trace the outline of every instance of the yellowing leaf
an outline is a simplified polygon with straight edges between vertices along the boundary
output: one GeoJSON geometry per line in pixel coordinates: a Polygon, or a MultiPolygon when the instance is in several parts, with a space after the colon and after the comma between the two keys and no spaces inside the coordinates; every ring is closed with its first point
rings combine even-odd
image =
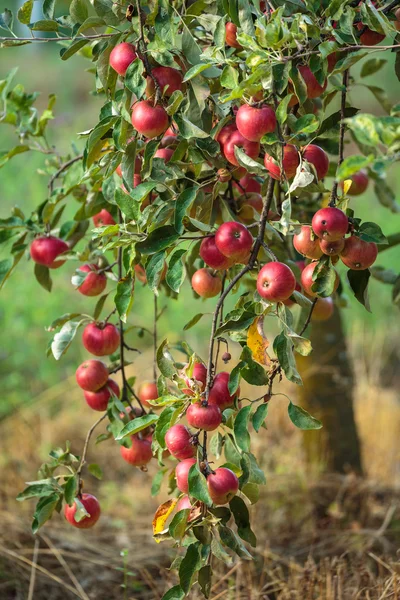
{"type": "Polygon", "coordinates": [[[271,360],[267,352],[267,349],[269,345],[269,341],[265,336],[263,329],[264,317],[257,317],[253,322],[248,331],[247,342],[247,346],[251,349],[254,360],[265,366],[270,366],[271,360]]]}
{"type": "Polygon", "coordinates": [[[353,183],[351,179],[347,179],[344,181],[343,188],[344,194],[346,195],[350,189],[352,184],[353,183]]]}
{"type": "MultiPolygon", "coordinates": [[[[152,522],[153,528],[153,535],[159,534],[163,531],[165,524],[168,518],[173,511],[178,501],[177,499],[171,499],[166,502],[160,505],[157,509],[152,522]]],[[[162,541],[157,539],[156,539],[157,542],[162,541]]]]}
{"type": "Polygon", "coordinates": [[[330,197],[330,193],[326,193],[322,195],[321,207],[327,207],[329,205],[330,197]]]}

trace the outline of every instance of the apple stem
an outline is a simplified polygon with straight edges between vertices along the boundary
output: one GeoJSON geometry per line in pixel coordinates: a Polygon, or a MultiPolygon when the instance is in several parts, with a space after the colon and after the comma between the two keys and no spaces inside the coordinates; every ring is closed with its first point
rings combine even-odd
{"type": "MultiPolygon", "coordinates": [[[[346,102],[346,98],[348,89],[349,79],[349,68],[343,72],[343,88],[341,96],[341,105],[340,114],[341,118],[340,125],[339,144],[338,161],[338,166],[339,168],[344,159],[344,143],[345,131],[346,127],[344,122],[345,116],[346,102]]],[[[331,207],[335,206],[338,198],[337,194],[338,186],[338,182],[336,178],[335,179],[332,189],[329,205],[331,207]]]]}

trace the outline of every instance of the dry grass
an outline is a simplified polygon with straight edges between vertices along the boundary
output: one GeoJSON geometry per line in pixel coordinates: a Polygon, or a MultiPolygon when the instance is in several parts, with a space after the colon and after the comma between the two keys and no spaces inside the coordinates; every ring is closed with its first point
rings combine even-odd
{"type": "MultiPolygon", "coordinates": [[[[251,509],[259,544],[254,562],[235,562],[230,569],[216,565],[212,599],[337,600],[356,598],[368,600],[400,599],[400,564],[397,559],[400,536],[400,493],[397,489],[400,459],[398,440],[400,410],[394,389],[380,386],[380,371],[373,362],[364,359],[355,361],[359,384],[356,396],[356,415],[367,473],[366,479],[336,476],[310,479],[302,458],[301,435],[287,420],[285,401],[272,404],[268,419],[268,429],[258,436],[256,451],[267,473],[268,482],[261,502],[251,509]],[[321,520],[315,510],[321,498],[331,498],[328,514],[321,520]]],[[[36,402],[0,424],[0,464],[2,475],[0,502],[0,599],[52,600],[80,598],[84,600],[159,599],[170,584],[174,583],[173,575],[166,570],[173,552],[167,545],[156,545],[150,534],[151,517],[158,503],[164,499],[165,491],[156,499],[149,498],[149,487],[152,473],[142,473],[121,462],[117,446],[110,441],[90,449],[88,460],[98,462],[104,469],[104,479],[101,483],[87,475],[86,488],[100,497],[103,510],[102,520],[92,532],[73,531],[58,517],[53,518],[35,540],[28,530],[32,503],[16,504],[15,497],[27,480],[32,480],[39,463],[45,459],[50,448],[69,439],[75,452],[79,453],[87,430],[94,420],[92,412],[82,408],[82,398],[72,379],[48,391],[36,402]]],[[[144,371],[149,362],[145,354],[136,365],[138,372],[144,371]]],[[[195,590],[189,598],[201,598],[195,590]]]]}

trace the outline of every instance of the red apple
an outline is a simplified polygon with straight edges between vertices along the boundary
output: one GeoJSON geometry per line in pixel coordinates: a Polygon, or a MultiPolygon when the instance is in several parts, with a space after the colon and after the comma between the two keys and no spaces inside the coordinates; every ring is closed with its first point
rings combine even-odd
{"type": "Polygon", "coordinates": [[[193,275],[191,282],[193,290],[200,296],[204,298],[211,298],[217,296],[221,292],[222,288],[222,282],[220,278],[209,269],[205,268],[198,269],[193,275]]]}
{"type": "Polygon", "coordinates": [[[136,53],[135,48],[132,44],[125,42],[119,44],[114,47],[110,54],[109,61],[110,66],[116,71],[119,75],[124,76],[129,66],[137,57],[136,53]]]}
{"type": "Polygon", "coordinates": [[[223,126],[216,136],[215,137],[216,141],[218,141],[222,151],[225,144],[233,133],[237,131],[237,127],[235,123],[236,122],[232,122],[227,125],[223,126]]]}
{"type": "Polygon", "coordinates": [[[239,109],[236,115],[236,124],[237,128],[243,137],[252,142],[259,142],[264,135],[268,133],[271,133],[275,130],[277,122],[275,113],[273,109],[267,106],[263,106],[258,108],[243,104],[239,109]]]}
{"type": "Polygon", "coordinates": [[[56,260],[58,256],[69,250],[68,244],[63,240],[54,236],[45,236],[43,237],[39,237],[33,240],[30,249],[30,254],[33,261],[38,264],[46,266],[51,269],[55,269],[58,268],[64,264],[65,260],[56,260]]]}
{"type": "Polygon", "coordinates": [[[84,273],[88,273],[81,285],[76,288],[80,293],[86,296],[92,297],[101,294],[104,290],[107,284],[107,278],[104,272],[98,274],[98,267],[94,264],[86,264],[81,266],[78,270],[84,273]]]}
{"type": "Polygon", "coordinates": [[[79,522],[75,520],[75,515],[77,511],[77,506],[75,502],[70,507],[67,503],[64,507],[64,514],[67,521],[76,528],[83,529],[88,529],[94,526],[100,517],[101,512],[100,505],[96,497],[90,494],[84,493],[78,498],[90,516],[84,516],[79,522]]]}
{"type": "Polygon", "coordinates": [[[192,370],[192,377],[189,377],[187,370],[188,370],[188,364],[182,371],[182,376],[185,381],[185,384],[189,387],[182,389],[182,393],[192,397],[194,394],[193,388],[195,383],[198,390],[202,390],[205,388],[207,376],[207,369],[204,364],[199,362],[194,362],[192,370]]]}
{"type": "Polygon", "coordinates": [[[319,298],[316,303],[313,310],[311,318],[312,321],[325,321],[329,319],[332,315],[334,311],[334,303],[332,297],[328,297],[324,298],[319,298]]]}
{"type": "Polygon", "coordinates": [[[128,463],[134,466],[138,467],[142,467],[149,463],[152,458],[153,454],[152,455],[151,441],[148,439],[142,439],[137,436],[139,435],[132,435],[131,440],[132,444],[130,448],[127,448],[123,446],[120,446],[120,453],[123,459],[128,463]]]}
{"type": "Polygon", "coordinates": [[[257,142],[252,142],[246,139],[239,131],[235,131],[230,135],[226,141],[223,146],[223,151],[226,159],[232,164],[236,166],[240,166],[235,156],[234,151],[235,146],[239,147],[251,158],[255,159],[258,157],[260,150],[260,144],[257,142]]]}
{"type": "Polygon", "coordinates": [[[342,238],[337,240],[332,241],[324,239],[319,240],[320,247],[323,253],[330,256],[334,256],[340,254],[344,247],[346,239],[342,238]]]}
{"type": "Polygon", "coordinates": [[[86,391],[96,392],[107,383],[109,374],[107,366],[101,361],[93,359],[89,359],[81,364],[76,371],[76,380],[79,386],[86,391]]]}
{"type": "Polygon", "coordinates": [[[247,174],[238,181],[233,183],[234,187],[239,190],[240,193],[246,192],[247,193],[254,193],[261,194],[261,185],[251,174],[247,174]]]}
{"type": "Polygon", "coordinates": [[[101,227],[107,225],[115,225],[116,223],[114,219],[110,213],[107,209],[102,209],[101,211],[92,217],[93,221],[95,227],[101,227]]]}
{"type": "Polygon", "coordinates": [[[118,385],[113,379],[108,379],[108,380],[105,386],[101,388],[96,392],[85,391],[84,396],[87,403],[92,409],[99,411],[106,411],[110,397],[114,394],[118,399],[120,395],[120,390],[118,385]]]}
{"type": "Polygon", "coordinates": [[[207,484],[209,493],[214,505],[223,505],[228,503],[236,494],[239,488],[239,482],[237,476],[230,469],[223,467],[215,469],[215,472],[207,476],[207,484]]]}
{"type": "MultiPolygon", "coordinates": [[[[312,286],[314,285],[315,281],[313,281],[313,274],[315,269],[319,262],[312,262],[305,267],[301,274],[301,283],[304,290],[306,294],[314,298],[319,295],[312,290],[312,286]]],[[[334,288],[334,292],[338,288],[340,280],[338,275],[336,272],[336,279],[334,288]]]]}
{"type": "Polygon", "coordinates": [[[312,226],[313,230],[318,237],[325,240],[332,241],[341,239],[347,232],[349,226],[348,217],[339,209],[335,207],[327,207],[319,210],[315,213],[312,219],[312,226]]]}
{"type": "Polygon", "coordinates": [[[201,429],[207,431],[212,431],[218,428],[222,421],[222,416],[220,408],[216,405],[212,404],[204,405],[201,402],[197,402],[190,405],[186,413],[187,420],[189,425],[197,429],[201,429]]]}
{"type": "Polygon", "coordinates": [[[119,346],[120,340],[120,334],[118,329],[115,325],[108,323],[103,325],[98,323],[89,323],[83,331],[82,340],[84,347],[92,354],[96,356],[104,356],[112,354],[116,351],[119,346]]]}
{"type": "Polygon", "coordinates": [[[235,24],[231,22],[227,22],[225,26],[226,38],[226,44],[231,47],[238,48],[236,49],[240,49],[243,47],[238,43],[237,38],[237,28],[235,24]]]}
{"type": "MultiPolygon", "coordinates": [[[[350,196],[356,196],[360,195],[365,192],[368,186],[369,182],[368,174],[366,170],[362,169],[351,176],[347,179],[351,179],[352,183],[350,188],[347,193],[350,196]]],[[[341,182],[340,185],[343,190],[344,182],[341,182]]]]}
{"type": "Polygon", "coordinates": [[[319,237],[311,238],[312,230],[310,226],[305,225],[301,227],[300,233],[293,236],[293,245],[296,250],[301,254],[306,257],[312,259],[319,259],[322,255],[322,251],[319,242],[319,237]]]}
{"type": "Polygon", "coordinates": [[[147,101],[140,101],[135,103],[132,109],[131,119],[134,129],[147,138],[154,138],[164,133],[169,125],[168,116],[164,108],[160,105],[153,106],[151,102],[147,101]]]}
{"type": "Polygon", "coordinates": [[[218,229],[215,236],[215,242],[218,249],[223,255],[235,260],[237,262],[244,261],[248,256],[251,250],[253,243],[253,238],[249,231],[243,224],[233,221],[225,223],[223,223],[218,229]]]}
{"type": "Polygon", "coordinates": [[[190,469],[196,462],[196,458],[190,458],[182,461],[177,464],[175,471],[175,475],[176,479],[177,487],[180,491],[187,494],[189,491],[189,485],[188,478],[190,469]]]}
{"type": "Polygon", "coordinates": [[[303,159],[314,166],[317,174],[317,179],[323,179],[327,175],[329,168],[329,160],[328,156],[324,150],[318,146],[311,144],[303,149],[303,159]]]}
{"type": "Polygon", "coordinates": [[[188,428],[181,424],[175,424],[166,432],[165,439],[166,445],[171,455],[180,460],[192,458],[196,455],[196,446],[192,444],[193,437],[188,428]]]}
{"type": "MultiPolygon", "coordinates": [[[[295,175],[300,162],[298,150],[293,144],[285,144],[283,152],[283,167],[284,173],[287,179],[292,179],[295,175]]],[[[265,153],[264,164],[270,175],[274,179],[279,180],[281,177],[281,169],[278,162],[271,156],[265,153]]]]}
{"type": "Polygon", "coordinates": [[[373,242],[367,242],[355,236],[351,236],[345,240],[344,248],[340,254],[340,257],[343,263],[352,270],[364,270],[370,267],[376,261],[378,250],[377,245],[373,242]]]}
{"type": "Polygon", "coordinates": [[[154,156],[161,159],[166,163],[168,163],[174,153],[174,149],[170,148],[161,148],[156,151],[156,152],[154,156]]]}
{"type": "Polygon", "coordinates": [[[207,265],[213,269],[222,270],[226,270],[234,264],[234,260],[223,255],[219,250],[216,245],[215,240],[215,236],[211,237],[205,237],[201,243],[199,252],[200,256],[207,265]]]}
{"type": "Polygon", "coordinates": [[[229,407],[233,406],[235,400],[240,394],[240,387],[232,396],[229,392],[228,385],[230,374],[227,372],[219,372],[215,377],[209,394],[208,403],[210,405],[215,405],[219,407],[220,411],[222,411],[229,407]]]}
{"type": "Polygon", "coordinates": [[[318,97],[322,95],[326,89],[327,85],[327,81],[325,80],[324,84],[320,85],[315,76],[307,64],[303,66],[299,66],[298,69],[306,85],[307,89],[307,95],[309,99],[313,99],[318,97]]]}
{"type": "Polygon", "coordinates": [[[181,510],[188,509],[192,509],[193,507],[190,501],[190,499],[188,495],[184,495],[178,502],[176,506],[176,510],[177,512],[181,510]]]}
{"type": "MultiPolygon", "coordinates": [[[[179,70],[169,67],[158,66],[152,69],[152,74],[158,82],[162,95],[169,97],[176,91],[182,89],[183,76],[179,70]]],[[[149,99],[155,94],[155,86],[152,77],[148,76],[147,79],[146,94],[149,99]]]]}
{"type": "Polygon", "coordinates": [[[260,296],[265,299],[272,302],[277,302],[287,300],[293,293],[296,287],[296,280],[294,275],[290,268],[283,263],[274,261],[263,266],[258,275],[257,282],[257,290],[260,296]]]}
{"type": "Polygon", "coordinates": [[[138,392],[138,396],[142,404],[149,406],[149,400],[155,400],[159,398],[158,388],[156,383],[152,382],[145,382],[140,385],[138,392]]]}

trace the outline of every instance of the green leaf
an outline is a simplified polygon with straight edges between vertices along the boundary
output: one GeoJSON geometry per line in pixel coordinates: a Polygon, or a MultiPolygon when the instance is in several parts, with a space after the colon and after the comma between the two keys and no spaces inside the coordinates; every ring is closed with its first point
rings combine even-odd
{"type": "Polygon", "coordinates": [[[329,257],[322,257],[313,271],[312,278],[314,282],[311,287],[312,291],[320,297],[328,297],[333,293],[336,282],[337,274],[334,268],[330,263],[329,257]]]}
{"type": "Polygon", "coordinates": [[[274,340],[273,346],[275,354],[277,355],[279,362],[287,378],[294,383],[301,385],[302,381],[296,367],[295,359],[293,353],[292,341],[286,336],[284,332],[281,332],[274,340]]]}
{"type": "Polygon", "coordinates": [[[234,551],[240,558],[249,560],[253,559],[251,555],[236,535],[231,529],[226,526],[219,525],[218,527],[221,541],[224,545],[234,551]]]}
{"type": "Polygon", "coordinates": [[[182,561],[179,568],[179,575],[180,585],[183,590],[188,593],[191,587],[193,578],[195,574],[200,568],[202,563],[201,558],[199,551],[199,543],[197,542],[193,544],[190,544],[182,561]]]}
{"type": "Polygon", "coordinates": [[[86,146],[86,168],[90,167],[100,156],[103,148],[103,138],[113,127],[118,120],[118,116],[107,116],[99,122],[90,134],[86,146]]]}
{"type": "Polygon", "coordinates": [[[5,29],[9,31],[11,31],[13,22],[13,14],[10,10],[6,8],[3,13],[0,14],[0,28],[5,29]]]}
{"type": "Polygon", "coordinates": [[[211,590],[212,576],[212,569],[211,565],[205,565],[199,570],[198,577],[198,583],[204,597],[207,599],[210,597],[211,590]]]}
{"type": "Polygon", "coordinates": [[[233,89],[237,87],[238,83],[238,71],[234,67],[230,65],[226,65],[223,70],[221,75],[220,82],[223,87],[229,89],[233,89]]]}
{"type": "Polygon", "coordinates": [[[252,504],[254,504],[258,502],[260,494],[259,487],[257,484],[253,483],[247,483],[242,487],[241,491],[246,497],[250,502],[252,504]]]}
{"type": "Polygon", "coordinates": [[[51,350],[53,355],[56,360],[58,360],[66,353],[72,342],[80,326],[83,324],[84,320],[79,321],[69,321],[64,324],[59,332],[55,334],[53,339],[51,343],[51,350]]]}
{"type": "Polygon", "coordinates": [[[101,468],[98,464],[94,463],[88,465],[88,470],[96,479],[101,480],[103,477],[103,472],[101,468]]]}
{"type": "Polygon", "coordinates": [[[60,52],[61,59],[64,61],[68,59],[75,54],[88,43],[88,40],[78,40],[71,42],[71,43],[68,48],[62,48],[60,52]]]}
{"type": "Polygon", "coordinates": [[[232,370],[230,374],[228,384],[228,388],[230,395],[234,395],[237,390],[238,390],[240,383],[241,376],[240,372],[241,370],[245,365],[244,361],[240,361],[232,370]]]}
{"type": "Polygon", "coordinates": [[[56,21],[52,20],[40,20],[28,25],[31,30],[34,31],[42,31],[51,32],[58,31],[59,29],[59,25],[56,21]]]}
{"type": "Polygon", "coordinates": [[[85,22],[89,15],[89,9],[90,3],[86,0],[72,0],[70,7],[70,14],[72,19],[74,23],[77,23],[81,24],[85,22]]]}
{"type": "MultiPolygon", "coordinates": [[[[374,192],[378,199],[381,204],[387,208],[393,213],[400,213],[400,205],[396,201],[396,195],[390,187],[385,180],[381,179],[375,183],[374,192]]],[[[397,56],[400,57],[400,53],[397,53],[397,56]]]]}
{"type": "Polygon", "coordinates": [[[353,155],[344,159],[344,160],[338,168],[337,170],[336,177],[337,181],[342,181],[349,178],[352,175],[362,169],[368,166],[372,163],[374,158],[372,154],[367,157],[360,155],[353,155]]]}
{"type": "Polygon", "coordinates": [[[269,379],[267,374],[263,366],[257,362],[253,360],[252,355],[252,351],[246,346],[242,349],[241,359],[245,364],[241,369],[241,375],[246,381],[252,385],[263,386],[269,384],[269,379]]]}
{"type": "Polygon", "coordinates": [[[36,279],[43,288],[49,292],[51,292],[52,288],[52,281],[50,276],[50,272],[49,268],[43,265],[36,263],[34,268],[34,272],[36,279]]]}
{"type": "Polygon", "coordinates": [[[37,505],[33,518],[32,527],[32,532],[36,533],[41,526],[50,519],[60,500],[60,496],[58,494],[54,494],[50,496],[41,499],[37,505]]]}
{"type": "Polygon", "coordinates": [[[163,596],[161,600],[182,600],[184,599],[186,595],[184,591],[182,589],[180,585],[176,585],[169,589],[163,596]]]}
{"type": "Polygon", "coordinates": [[[265,167],[247,155],[242,149],[235,145],[234,150],[235,156],[240,166],[244,167],[249,172],[262,177],[265,177],[267,173],[265,167]]]}
{"type": "Polygon", "coordinates": [[[294,134],[298,135],[299,134],[308,134],[316,131],[319,127],[319,121],[315,115],[310,114],[306,114],[298,119],[294,124],[292,129],[294,134]]]}
{"type": "Polygon", "coordinates": [[[249,432],[249,420],[252,407],[251,404],[240,409],[235,419],[234,424],[234,434],[237,446],[244,452],[250,452],[250,444],[251,440],[249,432]]]}
{"type": "Polygon", "coordinates": [[[75,474],[69,478],[65,486],[64,491],[64,495],[66,503],[70,506],[72,506],[74,502],[74,500],[78,490],[78,476],[75,474]]]}
{"type": "Polygon", "coordinates": [[[280,125],[284,125],[287,119],[288,113],[288,105],[294,94],[290,94],[285,97],[285,98],[281,100],[277,108],[276,113],[276,117],[280,125]]]}
{"type": "Polygon", "coordinates": [[[153,230],[148,236],[147,239],[136,244],[136,249],[143,254],[147,255],[155,253],[165,249],[172,245],[180,236],[172,226],[163,226],[153,230]]]}
{"type": "Polygon", "coordinates": [[[176,541],[180,542],[182,539],[185,533],[189,516],[192,509],[187,509],[179,510],[174,516],[169,526],[169,533],[176,541]]]}
{"type": "Polygon", "coordinates": [[[188,322],[187,322],[183,328],[184,332],[185,331],[197,324],[204,315],[204,313],[198,313],[188,322]]]}
{"type": "Polygon", "coordinates": [[[117,285],[117,290],[114,299],[115,305],[121,320],[125,323],[128,315],[131,309],[133,304],[134,290],[134,281],[131,275],[129,275],[119,281],[117,285]]]}
{"type": "Polygon", "coordinates": [[[183,260],[183,256],[187,251],[184,249],[178,249],[172,253],[169,261],[167,274],[166,279],[167,284],[171,289],[177,293],[179,293],[180,288],[184,281],[185,277],[185,268],[183,260]]]}
{"type": "Polygon", "coordinates": [[[124,84],[136,97],[139,101],[141,99],[145,91],[147,82],[145,77],[143,77],[144,69],[143,61],[137,57],[129,66],[126,72],[124,79],[124,84]]]}
{"type": "Polygon", "coordinates": [[[165,378],[172,379],[176,372],[173,358],[170,353],[168,347],[168,341],[166,338],[160,345],[157,351],[157,364],[160,371],[165,378]]]}
{"type": "Polygon", "coordinates": [[[372,58],[365,62],[363,65],[360,73],[361,77],[365,77],[374,74],[380,70],[387,62],[387,60],[383,59],[376,58],[372,58]]]}
{"type": "Polygon", "coordinates": [[[224,333],[228,333],[240,331],[247,330],[254,320],[255,316],[253,312],[246,311],[237,319],[230,319],[217,329],[215,336],[217,337],[224,333]]]}
{"type": "Polygon", "coordinates": [[[189,485],[189,495],[200,501],[204,503],[208,506],[212,506],[212,502],[211,498],[209,494],[205,476],[200,472],[197,464],[195,464],[190,468],[188,477],[189,485]]]}
{"type": "Polygon", "coordinates": [[[251,528],[250,523],[250,517],[248,509],[243,499],[238,496],[234,496],[229,503],[230,508],[233,514],[237,528],[238,534],[244,541],[248,542],[251,546],[256,547],[257,542],[256,537],[251,528]]]}
{"type": "Polygon", "coordinates": [[[105,26],[105,20],[99,17],[93,16],[94,17],[89,17],[82,23],[77,32],[77,36],[78,35],[82,33],[88,29],[105,26]]]}
{"type": "Polygon", "coordinates": [[[146,266],[146,273],[147,283],[150,289],[154,292],[156,291],[160,283],[161,279],[161,275],[164,269],[166,253],[163,251],[150,256],[152,257],[147,261],[146,266]]]}
{"type": "Polygon", "coordinates": [[[380,227],[376,223],[370,222],[365,222],[361,224],[358,233],[360,238],[365,241],[369,242],[373,242],[377,244],[388,244],[388,240],[384,235],[380,227]]]}
{"type": "Polygon", "coordinates": [[[26,0],[23,5],[19,8],[17,15],[18,19],[22,24],[27,25],[31,22],[31,16],[33,8],[33,0],[26,0]]]}
{"type": "Polygon", "coordinates": [[[183,138],[189,140],[193,138],[208,138],[210,135],[198,127],[198,126],[191,122],[188,118],[181,114],[175,114],[175,121],[178,127],[180,133],[183,138]]]}
{"type": "Polygon", "coordinates": [[[311,415],[301,407],[293,404],[294,403],[290,402],[288,407],[288,411],[289,417],[293,424],[300,429],[307,430],[322,429],[322,423],[311,415]]]}
{"type": "Polygon", "coordinates": [[[158,421],[159,416],[155,414],[147,414],[140,417],[137,417],[125,425],[115,439],[118,441],[124,439],[125,437],[133,435],[152,425],[158,421]]]}
{"type": "Polygon", "coordinates": [[[108,292],[107,294],[102,295],[97,302],[93,313],[93,319],[98,320],[102,311],[104,307],[105,302],[108,296],[108,292]]]}
{"type": "Polygon", "coordinates": [[[177,408],[170,406],[164,409],[161,413],[155,427],[154,436],[159,445],[162,449],[166,449],[165,439],[165,435],[168,429],[173,425],[174,425],[181,411],[181,408],[177,408]]]}
{"type": "Polygon", "coordinates": [[[175,230],[180,234],[184,232],[183,219],[189,206],[193,203],[196,198],[199,189],[198,185],[190,188],[185,189],[178,197],[176,201],[175,210],[175,230]]]}
{"type": "Polygon", "coordinates": [[[199,63],[190,68],[186,73],[184,77],[183,82],[186,82],[190,80],[195,77],[208,68],[213,66],[213,63],[199,63]]]}
{"type": "Polygon", "coordinates": [[[11,258],[6,258],[8,259],[1,260],[0,263],[0,287],[7,278],[13,266],[13,259],[11,258]]]}
{"type": "Polygon", "coordinates": [[[255,430],[258,434],[258,432],[265,421],[265,420],[267,416],[269,404],[265,402],[264,402],[258,406],[255,412],[252,417],[252,423],[255,430]]]}
{"type": "Polygon", "coordinates": [[[358,271],[349,269],[347,273],[347,277],[351,288],[353,292],[356,299],[365,307],[368,312],[371,312],[370,304],[369,302],[368,285],[371,273],[368,269],[358,271]]]}

